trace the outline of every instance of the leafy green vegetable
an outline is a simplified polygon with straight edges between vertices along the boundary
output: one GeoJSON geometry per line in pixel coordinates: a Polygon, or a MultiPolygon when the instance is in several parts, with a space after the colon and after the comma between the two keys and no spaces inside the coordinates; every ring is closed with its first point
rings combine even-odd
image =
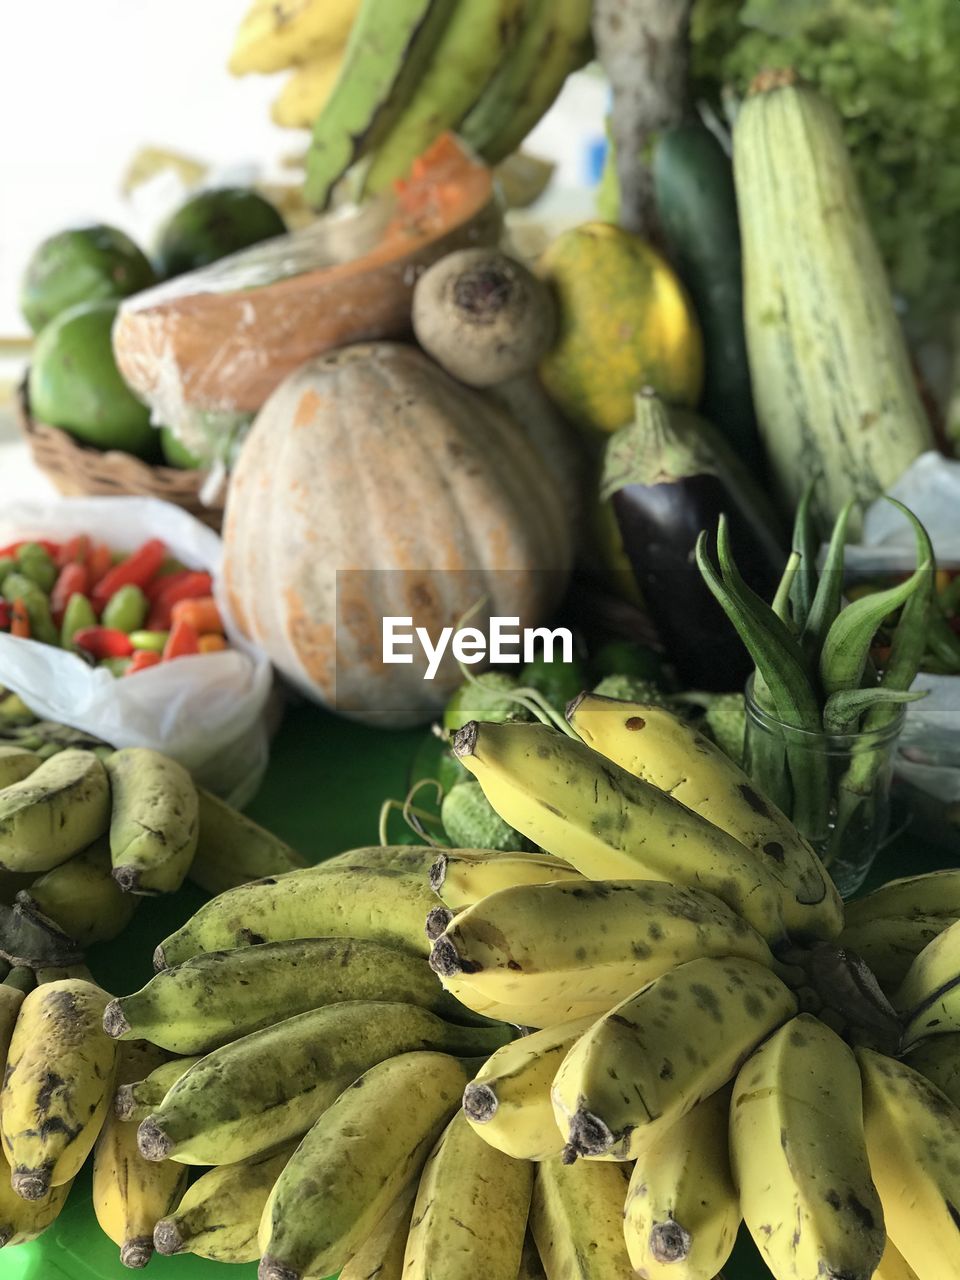
{"type": "Polygon", "coordinates": [[[955,304],[960,287],[960,94],[957,90],[957,68],[960,63],[960,4],[955,0],[696,0],[693,12],[694,70],[702,95],[717,101],[724,85],[741,97],[756,73],[766,67],[791,66],[830,97],[840,111],[867,206],[896,291],[910,301],[911,319],[929,325],[955,304]]]}

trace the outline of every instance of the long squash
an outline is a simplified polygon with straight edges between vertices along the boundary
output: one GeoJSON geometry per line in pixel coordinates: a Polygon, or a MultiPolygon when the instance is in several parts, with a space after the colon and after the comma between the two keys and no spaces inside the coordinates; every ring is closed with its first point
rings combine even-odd
{"type": "Polygon", "coordinates": [[[790,71],[765,73],[757,78],[738,115],[734,133],[734,169],[741,225],[744,267],[744,315],[752,382],[760,429],[783,497],[796,504],[810,476],[820,475],[814,498],[817,522],[826,528],[851,495],[862,508],[891,485],[919,454],[934,447],[932,430],[918,395],[887,278],[871,232],[834,108],[790,71]]]}

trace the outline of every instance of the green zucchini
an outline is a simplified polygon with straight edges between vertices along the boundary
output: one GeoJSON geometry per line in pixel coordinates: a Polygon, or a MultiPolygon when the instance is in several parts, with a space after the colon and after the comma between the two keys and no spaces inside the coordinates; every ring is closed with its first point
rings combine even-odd
{"type": "Polygon", "coordinates": [[[782,495],[795,505],[811,476],[821,476],[812,500],[818,528],[824,533],[849,497],[857,502],[849,532],[857,537],[862,509],[897,479],[920,453],[935,448],[932,429],[920,400],[882,261],[872,236],[835,109],[789,71],[761,74],[739,111],[734,130],[734,169],[743,245],[745,326],[752,383],[761,435],[782,495]]]}
{"type": "Polygon", "coordinates": [[[757,431],[744,330],[740,234],[731,159],[714,133],[700,122],[686,122],[668,130],[659,138],[654,152],[652,170],[658,220],[669,257],[692,298],[704,335],[706,362],[702,414],[721,430],[744,463],[758,476],[764,471],[763,451],[757,431]]]}

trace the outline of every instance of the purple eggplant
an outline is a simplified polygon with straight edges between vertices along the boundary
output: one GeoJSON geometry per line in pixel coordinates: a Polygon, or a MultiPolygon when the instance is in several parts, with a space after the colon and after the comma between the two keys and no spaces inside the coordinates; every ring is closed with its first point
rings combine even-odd
{"type": "Polygon", "coordinates": [[[635,420],[609,439],[604,460],[602,497],[611,501],[625,549],[640,590],[669,656],[686,686],[715,691],[741,689],[752,667],[738,636],[702,580],[693,552],[699,533],[706,528],[713,537],[721,514],[727,515],[736,561],[749,585],[766,600],[773,598],[787,558],[776,514],[749,473],[712,425],[691,412],[667,407],[652,390],[637,395],[635,420]]]}

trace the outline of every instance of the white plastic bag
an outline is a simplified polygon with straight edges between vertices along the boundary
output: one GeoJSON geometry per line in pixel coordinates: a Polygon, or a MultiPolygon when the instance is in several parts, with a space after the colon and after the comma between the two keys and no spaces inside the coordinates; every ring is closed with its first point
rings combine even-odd
{"type": "MultiPolygon", "coordinates": [[[[920,673],[911,688],[929,691],[927,698],[908,705],[897,770],[908,782],[938,799],[949,802],[960,800],[960,677],[920,673]]],[[[939,566],[960,566],[960,463],[930,452],[921,455],[888,492],[915,513],[930,534],[939,566]]],[[[880,498],[866,511],[862,544],[846,549],[846,566],[856,574],[911,569],[915,563],[915,540],[911,524],[889,503],[880,498]]]]}
{"type": "MultiPolygon", "coordinates": [[[[265,712],[272,685],[270,661],[235,631],[224,602],[218,595],[231,650],[183,658],[148,669],[130,678],[117,678],[107,670],[94,668],[69,651],[0,633],[0,684],[18,693],[39,716],[73,726],[118,746],[150,746],[180,761],[206,787],[239,806],[252,797],[266,768],[269,744],[265,712]]],[[[20,538],[45,537],[61,541],[83,532],[119,551],[131,551],[153,536],[164,540],[172,555],[191,568],[212,573],[216,591],[223,546],[218,535],[182,509],[157,499],[130,497],[8,502],[0,512],[0,539],[4,543],[20,538]]]]}

